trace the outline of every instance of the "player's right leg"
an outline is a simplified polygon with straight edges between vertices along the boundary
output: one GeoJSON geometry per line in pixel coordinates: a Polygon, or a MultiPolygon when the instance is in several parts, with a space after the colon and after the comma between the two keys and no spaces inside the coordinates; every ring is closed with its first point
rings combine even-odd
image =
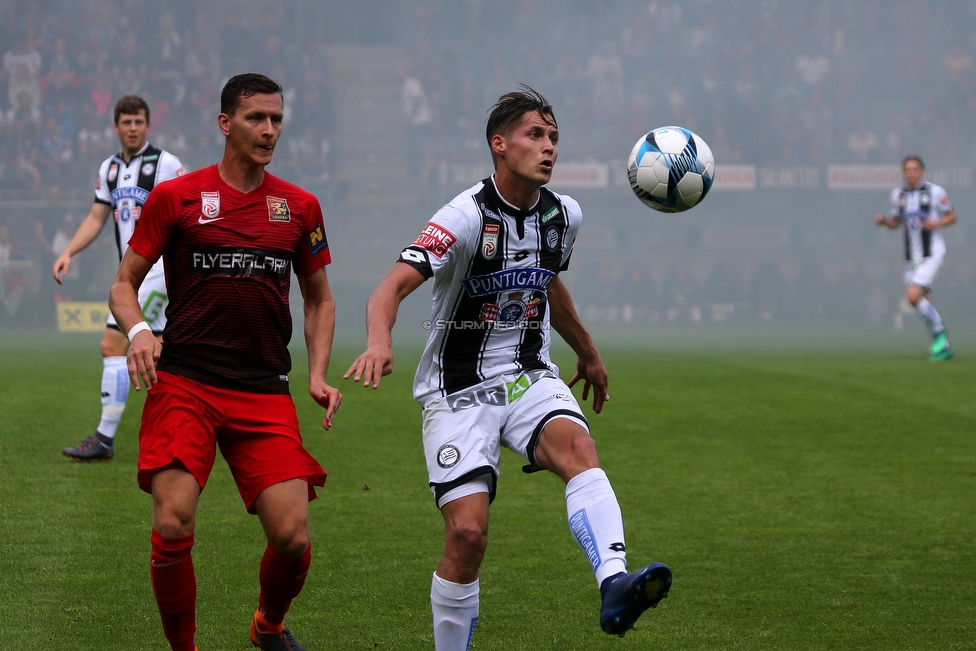
{"type": "Polygon", "coordinates": [[[431,487],[445,522],[444,552],[432,580],[430,593],[436,651],[467,651],[480,614],[480,596],[479,570],[487,547],[488,511],[494,492],[500,457],[499,433],[506,411],[504,385],[499,379],[426,404],[423,414],[423,443],[431,487]]]}
{"type": "Polygon", "coordinates": [[[164,633],[173,651],[194,651],[196,588],[195,576],[191,552],[194,542],[195,512],[201,489],[194,475],[180,468],[170,468],[153,474],[151,481],[153,504],[150,569],[153,588],[161,618],[164,633]]]}
{"type": "Polygon", "coordinates": [[[94,434],[88,437],[76,446],[62,449],[62,453],[70,458],[80,461],[110,461],[114,455],[114,440],[128,394],[129,384],[126,362],[126,354],[129,343],[125,335],[116,328],[109,326],[104,331],[100,347],[103,358],[103,367],[101,383],[101,418],[94,434]]]}
{"type": "Polygon", "coordinates": [[[475,482],[459,486],[455,495],[464,495],[454,500],[449,492],[443,498],[449,501],[440,505],[445,524],[444,550],[437,569],[432,578],[431,597],[435,651],[466,651],[469,647],[478,620],[480,608],[480,588],[478,574],[487,546],[489,495],[487,481],[477,480],[475,482]]]}

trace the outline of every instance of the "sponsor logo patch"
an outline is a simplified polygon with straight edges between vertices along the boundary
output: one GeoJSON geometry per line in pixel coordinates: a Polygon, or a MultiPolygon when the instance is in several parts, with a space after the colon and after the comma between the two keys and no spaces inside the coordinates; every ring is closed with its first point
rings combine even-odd
{"type": "Polygon", "coordinates": [[[555,217],[559,215],[559,206],[554,206],[541,216],[540,220],[541,224],[545,224],[555,217]]]}
{"type": "Polygon", "coordinates": [[[461,455],[457,447],[449,444],[444,444],[437,452],[437,462],[439,466],[446,469],[454,466],[460,461],[461,455]]]}
{"type": "Polygon", "coordinates": [[[328,245],[323,226],[319,223],[309,234],[309,239],[312,255],[315,256],[324,250],[328,249],[328,245]]]}
{"type": "Polygon", "coordinates": [[[422,248],[428,251],[439,258],[443,258],[447,253],[450,248],[457,240],[455,235],[441,226],[433,222],[428,222],[425,228],[417,239],[413,244],[422,248]]]}
{"type": "Polygon", "coordinates": [[[480,276],[467,277],[461,281],[469,296],[476,297],[507,291],[524,290],[532,290],[545,291],[556,273],[551,270],[529,267],[516,269],[507,269],[480,276]]]}
{"type": "Polygon", "coordinates": [[[497,246],[500,229],[500,226],[495,224],[485,224],[483,230],[481,250],[483,257],[487,259],[492,259],[497,252],[497,246]]]}
{"type": "Polygon", "coordinates": [[[118,170],[119,168],[117,163],[112,163],[108,171],[107,177],[108,183],[114,182],[118,175],[118,170]]]}
{"type": "Polygon", "coordinates": [[[274,222],[290,222],[291,218],[290,211],[286,199],[270,196],[266,197],[269,213],[269,221],[274,222]]]}

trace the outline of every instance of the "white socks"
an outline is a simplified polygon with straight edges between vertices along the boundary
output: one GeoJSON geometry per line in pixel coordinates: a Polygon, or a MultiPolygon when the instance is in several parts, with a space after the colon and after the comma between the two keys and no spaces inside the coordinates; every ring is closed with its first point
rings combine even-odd
{"type": "Polygon", "coordinates": [[[432,582],[431,597],[435,651],[467,651],[478,619],[479,611],[479,580],[465,585],[446,581],[434,573],[432,582]]]}
{"type": "Polygon", "coordinates": [[[922,297],[916,305],[917,310],[926,320],[932,334],[937,335],[945,330],[941,317],[932,303],[927,298],[922,297]]]}
{"type": "Polygon", "coordinates": [[[129,381],[126,357],[122,356],[103,357],[103,371],[101,385],[101,398],[102,408],[101,417],[97,430],[101,434],[110,439],[114,438],[125,406],[129,388],[129,381]]]}
{"type": "Polygon", "coordinates": [[[599,468],[593,468],[579,474],[568,482],[566,488],[566,498],[570,529],[586,555],[596,576],[598,585],[602,585],[603,579],[626,570],[626,556],[622,518],[617,500],[605,472],[599,468]]]}

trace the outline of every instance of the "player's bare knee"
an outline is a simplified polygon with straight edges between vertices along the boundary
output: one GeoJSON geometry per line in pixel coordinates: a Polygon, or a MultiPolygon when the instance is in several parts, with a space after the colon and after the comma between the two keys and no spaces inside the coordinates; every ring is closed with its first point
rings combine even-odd
{"type": "Polygon", "coordinates": [[[193,512],[185,509],[163,507],[155,511],[153,517],[153,528],[157,530],[164,538],[177,538],[186,536],[194,533],[195,525],[195,518],[193,512]]]}
{"type": "Polygon", "coordinates": [[[455,521],[449,524],[447,532],[448,544],[469,554],[483,554],[487,546],[487,528],[472,519],[463,521],[455,521]]]}
{"type": "Polygon", "coordinates": [[[310,539],[308,517],[296,516],[277,520],[271,527],[266,527],[265,532],[269,543],[276,551],[289,556],[297,557],[302,555],[308,546],[310,539]]]}

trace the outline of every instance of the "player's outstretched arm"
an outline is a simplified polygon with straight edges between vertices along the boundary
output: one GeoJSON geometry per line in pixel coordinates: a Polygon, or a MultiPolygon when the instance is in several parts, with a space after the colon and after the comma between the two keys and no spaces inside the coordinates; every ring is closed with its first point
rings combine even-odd
{"type": "Polygon", "coordinates": [[[109,306],[123,334],[129,334],[133,327],[143,323],[144,328],[131,335],[127,363],[130,378],[137,391],[141,389],[140,377],[148,390],[157,382],[155,370],[161,350],[161,344],[145,323],[138,299],[138,289],[155,262],[146,259],[130,247],[124,255],[111,286],[109,296],[109,306]]]}
{"type": "Polygon", "coordinates": [[[886,216],[878,213],[875,217],[875,224],[879,226],[885,226],[892,229],[898,228],[901,224],[901,220],[897,217],[886,216]]]}
{"type": "Polygon", "coordinates": [[[367,349],[354,362],[344,375],[344,380],[352,377],[355,383],[362,381],[364,387],[372,385],[374,389],[379,386],[381,376],[391,374],[393,366],[392,331],[395,323],[399,306],[403,299],[425,282],[424,276],[410,265],[398,262],[377,287],[368,300],[366,315],[367,337],[367,349]]]}
{"type": "Polygon", "coordinates": [[[329,285],[325,269],[322,268],[308,276],[297,276],[304,303],[304,330],[309,366],[309,392],[312,398],[327,411],[323,421],[323,428],[327,430],[331,428],[333,418],[342,400],[342,395],[338,390],[327,383],[327,374],[330,361],[335,325],[335,301],[329,285]]]}
{"type": "Polygon", "coordinates": [[[578,316],[568,289],[557,275],[549,285],[547,292],[551,325],[570,346],[578,356],[576,373],[567,386],[572,387],[580,380],[584,381],[582,396],[583,401],[588,400],[590,388],[593,388],[593,411],[599,414],[602,410],[605,401],[609,400],[608,389],[608,374],[594,343],[578,316]]]}
{"type": "Polygon", "coordinates": [[[54,263],[52,269],[54,278],[59,284],[63,283],[62,276],[69,272],[71,261],[71,257],[90,245],[98,236],[105,224],[111,211],[111,207],[106,204],[95,202],[86,218],[82,221],[68,245],[54,263]]]}

